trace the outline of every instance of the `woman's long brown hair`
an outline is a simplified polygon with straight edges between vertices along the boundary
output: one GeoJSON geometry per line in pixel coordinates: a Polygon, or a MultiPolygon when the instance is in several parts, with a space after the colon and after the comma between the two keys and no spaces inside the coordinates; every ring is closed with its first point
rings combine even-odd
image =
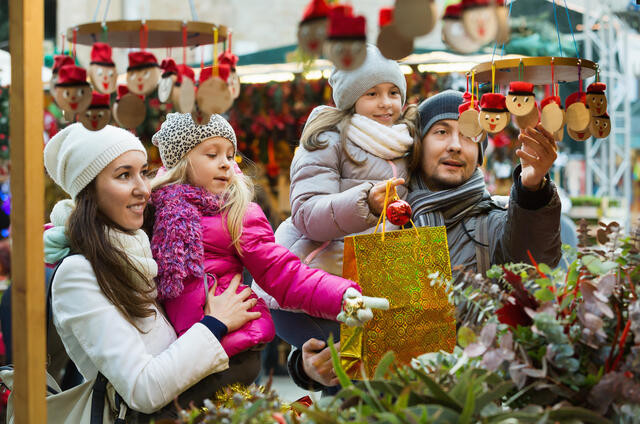
{"type": "Polygon", "coordinates": [[[95,179],[77,195],[76,206],[69,219],[67,227],[67,236],[73,253],[82,254],[90,263],[94,271],[99,287],[110,302],[114,304],[130,323],[140,330],[134,319],[148,317],[154,315],[155,311],[152,307],[155,301],[152,295],[155,289],[153,284],[128,258],[125,252],[113,245],[108,238],[108,229],[113,228],[123,231],[103,214],[99,211],[96,196],[95,179]],[[138,281],[148,281],[148,288],[143,285],[135,282],[138,281]]]}

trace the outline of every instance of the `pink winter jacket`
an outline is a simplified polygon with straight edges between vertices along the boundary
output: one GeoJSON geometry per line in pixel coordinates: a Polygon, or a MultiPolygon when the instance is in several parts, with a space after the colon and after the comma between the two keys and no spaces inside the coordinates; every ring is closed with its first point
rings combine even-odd
{"type": "MultiPolygon", "coordinates": [[[[194,205],[186,201],[179,201],[185,192],[214,197],[198,188],[184,185],[170,185],[154,191],[153,200],[156,211],[152,249],[159,266],[158,281],[159,298],[164,299],[164,306],[168,317],[179,336],[203,318],[206,298],[203,275],[194,269],[193,264],[186,264],[182,268],[188,276],[182,280],[181,288],[163,284],[163,277],[169,281],[175,274],[176,262],[180,262],[182,251],[160,252],[162,245],[175,247],[175,243],[162,243],[163,239],[190,238],[193,234],[201,235],[203,271],[215,277],[207,279],[210,288],[217,279],[216,296],[228,287],[234,275],[242,273],[243,267],[247,268],[257,284],[286,308],[302,310],[314,316],[334,320],[340,311],[343,295],[348,287],[360,288],[356,283],[303,265],[298,257],[285,248],[275,243],[273,231],[261,208],[255,202],[249,205],[245,214],[241,239],[242,255],[234,248],[224,217],[219,213],[199,214],[198,219],[185,227],[178,224],[171,225],[169,231],[166,225],[180,215],[190,215],[189,211],[193,212],[194,205]],[[164,229],[165,237],[156,237],[157,228],[164,229]],[[198,232],[194,231],[193,224],[199,224],[198,232]]],[[[275,334],[274,324],[264,300],[259,299],[252,311],[261,311],[261,317],[226,335],[221,342],[227,354],[231,356],[259,344],[271,341],[275,334]]],[[[188,250],[199,248],[190,239],[183,247],[188,250]]],[[[246,287],[241,285],[238,292],[246,287]]],[[[196,205],[195,209],[204,209],[196,205]]]]}

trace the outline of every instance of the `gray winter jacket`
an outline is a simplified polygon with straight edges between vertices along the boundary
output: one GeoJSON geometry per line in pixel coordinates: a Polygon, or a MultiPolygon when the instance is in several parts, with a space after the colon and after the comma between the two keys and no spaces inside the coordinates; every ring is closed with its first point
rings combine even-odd
{"type": "MultiPolygon", "coordinates": [[[[358,165],[350,161],[340,143],[340,135],[336,132],[326,132],[320,135],[319,140],[328,140],[325,148],[312,151],[299,147],[292,162],[290,170],[291,181],[290,192],[291,216],[279,226],[275,234],[276,242],[286,247],[303,260],[328,241],[327,246],[317,253],[307,264],[314,268],[320,268],[335,275],[342,275],[343,238],[349,235],[373,232],[378,219],[370,210],[367,201],[369,192],[374,184],[395,177],[408,179],[406,158],[401,158],[390,161],[372,155],[348,140],[346,146],[352,158],[364,164],[358,165]]],[[[398,186],[398,195],[405,199],[407,192],[406,186],[398,186]]],[[[387,222],[387,231],[398,229],[387,222]]]]}

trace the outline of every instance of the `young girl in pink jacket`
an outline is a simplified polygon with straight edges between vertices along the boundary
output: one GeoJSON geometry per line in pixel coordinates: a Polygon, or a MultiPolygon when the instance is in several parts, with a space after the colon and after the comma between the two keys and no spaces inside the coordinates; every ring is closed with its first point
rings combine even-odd
{"type": "MultiPolygon", "coordinates": [[[[227,121],[219,115],[212,115],[207,125],[196,125],[190,114],[171,113],[151,140],[159,149],[166,172],[152,181],[152,202],[155,212],[151,249],[158,265],[157,285],[159,298],[163,303],[170,321],[179,336],[201,319],[208,289],[222,292],[236,274],[247,268],[258,285],[285,307],[300,310],[318,317],[335,320],[341,312],[343,300],[362,298],[359,286],[354,282],[303,265],[297,256],[275,242],[272,229],[260,207],[252,201],[253,183],[236,168],[234,160],[237,146],[235,133],[227,121]]],[[[221,342],[227,354],[231,356],[272,339],[276,333],[267,305],[252,293],[255,304],[252,310],[260,312],[261,317],[226,335],[221,342]]],[[[347,322],[356,325],[371,318],[371,310],[363,307],[347,322]]]]}

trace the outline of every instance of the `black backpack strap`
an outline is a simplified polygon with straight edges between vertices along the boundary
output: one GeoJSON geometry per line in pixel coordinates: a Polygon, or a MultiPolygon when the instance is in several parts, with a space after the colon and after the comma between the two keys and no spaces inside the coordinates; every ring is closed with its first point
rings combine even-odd
{"type": "Polygon", "coordinates": [[[108,382],[106,378],[103,374],[99,372],[93,387],[91,405],[90,424],[102,424],[103,422],[104,411],[106,395],[107,395],[106,388],[108,382]]]}

